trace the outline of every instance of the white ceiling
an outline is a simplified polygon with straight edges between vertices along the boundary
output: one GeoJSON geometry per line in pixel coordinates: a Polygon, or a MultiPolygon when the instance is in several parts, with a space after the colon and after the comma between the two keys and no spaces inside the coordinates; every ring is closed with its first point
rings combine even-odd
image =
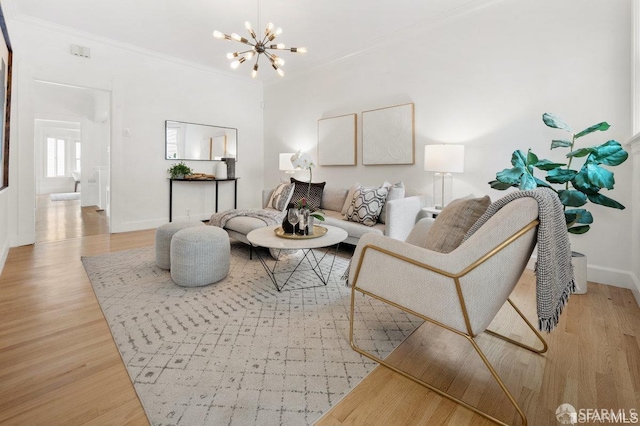
{"type": "MultiPolygon", "coordinates": [[[[8,18],[48,22],[185,60],[205,66],[228,71],[230,62],[225,56],[227,52],[243,50],[241,43],[214,39],[211,32],[216,29],[228,34],[235,32],[249,38],[243,23],[249,20],[257,30],[258,7],[260,10],[260,26],[262,30],[268,21],[285,30],[276,40],[295,47],[305,46],[309,51],[305,55],[283,52],[281,56],[286,60],[285,73],[309,68],[330,60],[334,60],[364,49],[374,49],[377,42],[386,37],[407,30],[435,24],[439,20],[476,10],[504,0],[261,0],[168,0],[3,0],[8,18]]],[[[261,58],[261,78],[271,78],[275,74],[261,58]]],[[[235,73],[250,75],[251,65],[245,62],[235,73]]]]}

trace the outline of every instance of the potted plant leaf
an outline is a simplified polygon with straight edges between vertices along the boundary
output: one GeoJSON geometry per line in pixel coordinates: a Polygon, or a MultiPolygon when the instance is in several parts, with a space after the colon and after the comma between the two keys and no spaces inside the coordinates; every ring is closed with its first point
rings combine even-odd
{"type": "MultiPolygon", "coordinates": [[[[588,232],[593,222],[593,215],[583,207],[589,202],[621,210],[625,208],[622,204],[600,193],[602,189],[612,190],[615,184],[614,173],[602,166],[618,166],[628,158],[628,154],[617,140],[611,140],[596,146],[578,148],[576,144],[578,139],[598,131],[606,131],[611,126],[606,122],[601,122],[576,133],[562,118],[550,113],[545,113],[542,117],[544,123],[549,127],[565,131],[568,135],[564,138],[552,140],[550,149],[568,148],[567,163],[559,163],[540,158],[529,149],[527,153],[517,150],[513,152],[511,161],[512,167],[497,173],[496,180],[489,182],[492,188],[499,190],[516,187],[522,190],[530,190],[541,186],[550,188],[555,191],[564,207],[564,213],[568,232],[574,234],[583,234],[588,232]],[[543,181],[534,175],[535,168],[547,174],[543,181]],[[583,159],[582,166],[577,167],[575,163],[583,159]],[[553,185],[562,185],[557,190],[553,185]]],[[[574,252],[574,270],[576,277],[576,293],[586,293],[586,256],[574,252]],[[584,265],[584,271],[577,270],[576,262],[584,265]]]]}
{"type": "Polygon", "coordinates": [[[182,179],[186,176],[191,175],[193,172],[191,168],[187,166],[184,162],[178,162],[180,163],[173,164],[167,171],[170,175],[172,179],[182,179]]]}

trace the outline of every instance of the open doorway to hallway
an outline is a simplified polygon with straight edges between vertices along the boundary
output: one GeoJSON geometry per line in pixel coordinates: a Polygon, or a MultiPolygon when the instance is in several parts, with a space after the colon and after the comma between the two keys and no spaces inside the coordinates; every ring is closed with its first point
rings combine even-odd
{"type": "Polygon", "coordinates": [[[110,141],[110,92],[101,90],[66,85],[36,80],[34,102],[35,130],[34,134],[36,195],[36,242],[51,241],[109,233],[110,141]]]}

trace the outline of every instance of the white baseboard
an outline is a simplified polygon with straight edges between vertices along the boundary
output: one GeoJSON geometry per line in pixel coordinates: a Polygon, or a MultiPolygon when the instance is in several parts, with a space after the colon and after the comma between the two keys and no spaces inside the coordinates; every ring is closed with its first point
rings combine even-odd
{"type": "MultiPolygon", "coordinates": [[[[640,281],[634,272],[621,270],[595,265],[588,264],[587,269],[587,277],[588,281],[622,288],[630,289],[635,297],[638,306],[640,306],[640,281]]],[[[537,256],[532,256],[527,265],[527,269],[534,269],[537,256]]]]}
{"type": "Polygon", "coordinates": [[[167,223],[167,219],[154,219],[154,220],[131,222],[127,222],[118,224],[114,223],[111,224],[111,233],[118,233],[136,231],[150,229],[159,227],[163,224],[167,223]]]}

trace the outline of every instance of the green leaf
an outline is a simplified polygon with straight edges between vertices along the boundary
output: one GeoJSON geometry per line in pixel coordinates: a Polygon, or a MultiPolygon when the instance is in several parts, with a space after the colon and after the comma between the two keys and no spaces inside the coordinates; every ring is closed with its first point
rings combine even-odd
{"type": "Polygon", "coordinates": [[[545,124],[549,127],[561,129],[569,132],[573,132],[573,129],[559,117],[551,113],[544,113],[542,117],[545,124]]]}
{"type": "Polygon", "coordinates": [[[535,177],[533,177],[538,187],[545,187],[553,189],[548,183],[539,179],[534,176],[535,177]]]}
{"type": "Polygon", "coordinates": [[[526,171],[524,167],[517,166],[511,169],[505,169],[500,172],[496,173],[496,179],[501,182],[511,184],[519,184],[522,176],[526,171]]]}
{"type": "Polygon", "coordinates": [[[530,150],[529,149],[527,156],[527,165],[535,165],[538,161],[538,159],[537,155],[530,150]]]}
{"type": "Polygon", "coordinates": [[[560,147],[571,147],[572,143],[571,141],[567,140],[552,140],[551,146],[551,150],[552,149],[560,147]]]}
{"type": "Polygon", "coordinates": [[[547,175],[546,180],[551,183],[562,184],[572,180],[578,172],[574,170],[570,170],[557,168],[556,169],[550,170],[547,175]]]}
{"type": "Polygon", "coordinates": [[[588,176],[586,168],[584,166],[580,171],[571,182],[572,182],[573,187],[582,192],[588,195],[590,194],[593,195],[597,194],[601,188],[593,185],[588,176]]]}
{"type": "Polygon", "coordinates": [[[577,139],[583,136],[587,135],[596,131],[605,131],[609,129],[610,125],[606,122],[601,122],[586,129],[580,132],[575,135],[575,139],[577,139]]]}
{"type": "Polygon", "coordinates": [[[565,220],[567,227],[567,228],[575,224],[577,217],[577,215],[575,214],[567,213],[565,210],[565,220]]]}
{"type": "Polygon", "coordinates": [[[573,207],[579,207],[587,203],[587,196],[579,191],[573,190],[559,190],[558,195],[563,205],[573,207]]]}
{"type": "Polygon", "coordinates": [[[505,190],[515,185],[509,183],[501,182],[498,180],[494,180],[487,183],[489,183],[491,187],[492,188],[498,190],[505,190]]]}
{"type": "Polygon", "coordinates": [[[622,210],[626,207],[616,201],[603,195],[598,193],[594,195],[588,194],[587,196],[590,201],[596,204],[602,205],[608,207],[619,209],[622,210]]]}
{"type": "Polygon", "coordinates": [[[521,180],[519,188],[521,190],[532,190],[536,188],[537,186],[536,182],[534,178],[531,174],[527,173],[524,173],[521,178],[521,180]]]}
{"type": "Polygon", "coordinates": [[[584,209],[570,209],[565,211],[565,216],[570,215],[574,217],[573,222],[583,224],[589,224],[593,223],[593,217],[591,213],[584,209]]]}
{"type": "Polygon", "coordinates": [[[571,152],[566,155],[568,158],[571,157],[582,157],[586,156],[592,152],[596,148],[582,148],[571,152]]]}
{"type": "Polygon", "coordinates": [[[559,168],[566,165],[566,163],[556,163],[546,159],[544,159],[534,163],[533,166],[541,170],[547,171],[559,168]]]}
{"type": "Polygon", "coordinates": [[[616,166],[624,162],[628,157],[628,153],[624,150],[619,142],[614,140],[610,140],[605,143],[593,149],[593,160],[597,163],[601,163],[610,166],[616,166]]]}
{"type": "Polygon", "coordinates": [[[588,178],[592,185],[597,187],[609,189],[613,189],[615,181],[613,173],[595,164],[585,164],[587,174],[588,178]]]}
{"type": "Polygon", "coordinates": [[[525,170],[527,163],[527,157],[521,150],[517,150],[512,153],[512,155],[511,164],[515,167],[520,167],[525,170]]]}
{"type": "Polygon", "coordinates": [[[590,226],[588,225],[580,225],[582,226],[577,226],[568,228],[567,231],[572,234],[583,234],[590,230],[590,226]]]}

